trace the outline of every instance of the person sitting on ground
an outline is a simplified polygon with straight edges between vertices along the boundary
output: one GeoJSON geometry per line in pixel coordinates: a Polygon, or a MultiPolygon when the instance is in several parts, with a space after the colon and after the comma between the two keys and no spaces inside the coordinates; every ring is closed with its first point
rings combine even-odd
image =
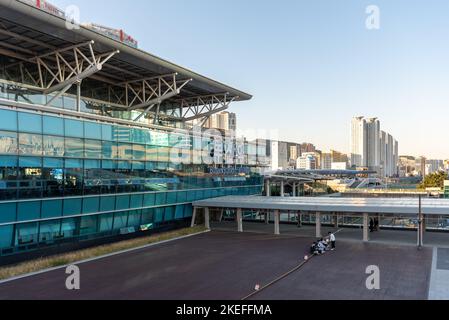
{"type": "Polygon", "coordinates": [[[310,254],[316,254],[318,253],[317,246],[317,242],[313,242],[310,248],[310,254]]]}
{"type": "Polygon", "coordinates": [[[321,254],[325,253],[326,249],[326,245],[324,241],[322,240],[324,239],[322,239],[318,242],[317,247],[318,254],[321,254]]]}

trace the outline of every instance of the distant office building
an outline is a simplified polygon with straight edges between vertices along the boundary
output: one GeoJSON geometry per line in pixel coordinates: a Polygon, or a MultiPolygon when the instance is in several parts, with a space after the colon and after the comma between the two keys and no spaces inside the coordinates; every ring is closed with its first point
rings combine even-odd
{"type": "Polygon", "coordinates": [[[287,142],[275,141],[270,141],[270,145],[271,147],[269,151],[269,155],[271,160],[271,166],[272,170],[286,169],[289,167],[288,148],[288,144],[287,142]]]}
{"type": "Polygon", "coordinates": [[[314,145],[310,143],[303,143],[300,145],[301,151],[301,156],[304,153],[315,152],[316,150],[316,149],[315,145],[314,145]]]}
{"type": "Polygon", "coordinates": [[[416,171],[416,161],[415,157],[411,156],[400,156],[399,159],[399,176],[402,177],[407,177],[414,176],[414,175],[416,171]]]}
{"type": "MultiPolygon", "coordinates": [[[[204,123],[203,127],[207,129],[217,129],[227,131],[231,130],[235,131],[237,128],[237,121],[236,114],[234,113],[226,112],[222,112],[220,113],[214,114],[210,116],[208,120],[204,123]]],[[[203,121],[200,119],[198,120],[193,121],[193,124],[198,125],[203,121]]]]}
{"type": "Polygon", "coordinates": [[[390,134],[380,130],[380,121],[376,118],[356,117],[352,119],[351,128],[351,167],[364,167],[378,172],[381,177],[390,177],[398,175],[399,148],[398,143],[390,134]]]}
{"type": "Polygon", "coordinates": [[[442,160],[431,159],[426,161],[426,175],[432,174],[441,171],[445,171],[444,166],[444,161],[442,160]]]}
{"type": "Polygon", "coordinates": [[[421,176],[424,177],[426,176],[426,167],[427,161],[426,157],[422,156],[415,159],[415,175],[421,176]]]}
{"type": "Polygon", "coordinates": [[[323,152],[321,155],[321,169],[327,170],[331,170],[332,169],[332,165],[333,163],[337,163],[342,164],[340,163],[345,163],[345,168],[347,168],[348,164],[348,156],[338,151],[332,150],[329,151],[331,152],[323,152]]]}
{"type": "Polygon", "coordinates": [[[303,153],[303,155],[297,159],[297,168],[301,170],[313,170],[317,169],[317,160],[314,153],[303,153]]]}
{"type": "Polygon", "coordinates": [[[348,163],[346,162],[333,162],[331,165],[331,170],[347,170],[348,168],[348,163]]]}

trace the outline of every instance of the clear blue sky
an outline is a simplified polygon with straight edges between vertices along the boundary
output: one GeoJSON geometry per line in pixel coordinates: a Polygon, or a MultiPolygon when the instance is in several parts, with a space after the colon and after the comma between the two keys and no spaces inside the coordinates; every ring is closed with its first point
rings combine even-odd
{"type": "Polygon", "coordinates": [[[266,129],[279,129],[280,139],[299,142],[308,141],[323,149],[332,148],[348,152],[350,123],[352,116],[362,115],[379,117],[383,128],[399,140],[401,154],[422,155],[432,158],[449,158],[449,125],[449,1],[445,0],[373,0],[369,1],[293,0],[266,1],[262,0],[128,0],[50,0],[63,9],[73,3],[81,8],[81,22],[94,22],[123,29],[138,40],[140,48],[255,95],[252,101],[234,104],[231,110],[237,113],[240,128],[266,129]],[[381,29],[376,31],[365,29],[366,7],[371,4],[378,5],[381,15],[381,29]]]}

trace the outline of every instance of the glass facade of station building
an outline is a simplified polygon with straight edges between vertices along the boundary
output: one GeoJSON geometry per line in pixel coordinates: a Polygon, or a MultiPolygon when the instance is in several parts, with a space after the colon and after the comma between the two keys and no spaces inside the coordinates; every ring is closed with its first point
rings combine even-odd
{"type": "Polygon", "coordinates": [[[191,131],[177,130],[131,122],[127,125],[114,123],[114,117],[105,122],[91,119],[87,116],[91,110],[87,101],[83,101],[84,110],[73,117],[57,112],[64,109],[73,110],[74,98],[65,94],[53,102],[54,113],[30,108],[11,107],[5,101],[21,101],[29,106],[31,102],[44,102],[52,98],[23,91],[19,95],[6,83],[0,81],[0,131],[0,255],[8,255],[62,243],[133,233],[175,225],[185,225],[192,215],[192,201],[219,196],[261,194],[264,179],[259,175],[258,159],[264,156],[266,149],[234,139],[227,142],[222,137],[200,134],[199,138],[191,131]],[[235,161],[232,166],[224,163],[226,155],[233,157],[235,161]]]}

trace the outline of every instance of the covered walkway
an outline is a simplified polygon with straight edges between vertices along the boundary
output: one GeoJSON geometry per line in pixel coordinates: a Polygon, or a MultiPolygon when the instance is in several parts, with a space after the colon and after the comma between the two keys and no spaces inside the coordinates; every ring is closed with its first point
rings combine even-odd
{"type": "MultiPolygon", "coordinates": [[[[424,245],[424,237],[427,229],[426,222],[441,216],[449,215],[449,200],[444,199],[388,198],[330,198],[326,197],[312,198],[303,197],[298,198],[265,197],[245,196],[231,196],[198,201],[193,203],[194,209],[191,225],[195,225],[199,212],[204,212],[204,221],[206,228],[211,228],[211,210],[220,212],[217,221],[223,221],[223,212],[228,209],[235,212],[234,228],[239,232],[244,232],[244,212],[251,210],[256,210],[259,216],[263,217],[265,223],[252,224],[252,228],[267,231],[269,227],[275,235],[294,232],[296,225],[282,225],[281,231],[281,215],[288,211],[289,216],[297,216],[299,227],[304,216],[313,218],[314,227],[302,230],[308,230],[307,236],[323,237],[329,231],[339,230],[342,216],[355,218],[361,222],[357,232],[357,226],[350,232],[349,228],[345,233],[350,234],[353,239],[355,234],[367,242],[376,237],[382,239],[388,240],[387,233],[391,235],[395,234],[415,243],[420,247],[424,245]],[[400,232],[395,229],[373,234],[370,233],[370,220],[375,219],[379,221],[387,217],[406,218],[416,221],[416,226],[409,232],[400,232]],[[330,222],[323,223],[323,216],[327,218],[332,217],[330,222]]],[[[434,233],[429,240],[437,239],[439,245],[449,245],[449,235],[445,233],[434,233]]]]}

